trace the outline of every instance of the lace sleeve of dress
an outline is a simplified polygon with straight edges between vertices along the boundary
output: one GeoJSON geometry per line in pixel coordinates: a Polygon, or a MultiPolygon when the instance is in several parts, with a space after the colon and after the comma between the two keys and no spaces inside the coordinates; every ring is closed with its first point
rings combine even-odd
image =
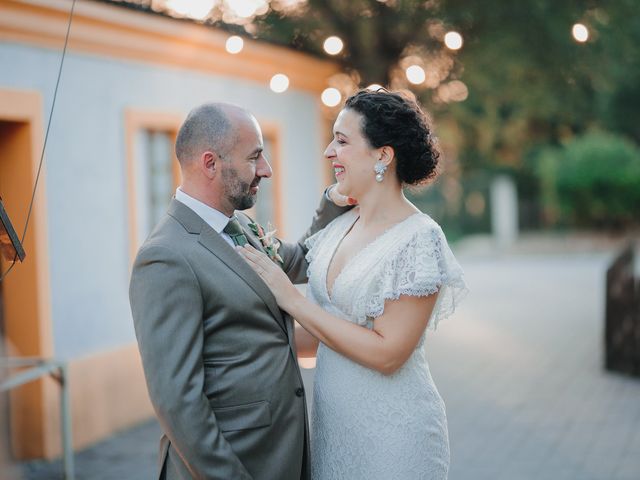
{"type": "Polygon", "coordinates": [[[398,299],[401,295],[426,296],[439,292],[439,296],[428,324],[429,328],[435,329],[439,321],[451,315],[468,291],[464,279],[464,274],[447,243],[444,234],[438,225],[426,225],[413,234],[409,241],[396,250],[387,258],[368,292],[365,308],[366,315],[371,318],[375,318],[383,314],[385,301],[398,299]]]}

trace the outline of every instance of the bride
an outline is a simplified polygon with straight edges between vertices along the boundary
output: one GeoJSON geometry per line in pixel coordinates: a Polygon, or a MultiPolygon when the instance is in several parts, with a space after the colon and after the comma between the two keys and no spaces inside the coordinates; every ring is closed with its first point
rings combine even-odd
{"type": "Polygon", "coordinates": [[[358,202],[357,206],[308,239],[309,283],[307,297],[303,297],[278,267],[267,256],[247,245],[239,251],[269,286],[280,306],[305,327],[295,332],[299,357],[317,356],[312,420],[311,459],[313,480],[392,480],[446,480],[449,466],[449,448],[445,407],[431,376],[424,352],[425,330],[452,313],[466,289],[462,271],[449,248],[440,226],[406,199],[402,187],[422,183],[434,176],[439,155],[426,116],[415,102],[397,93],[362,91],[349,98],[334,123],[334,137],[324,154],[332,162],[340,193],[358,202]]]}

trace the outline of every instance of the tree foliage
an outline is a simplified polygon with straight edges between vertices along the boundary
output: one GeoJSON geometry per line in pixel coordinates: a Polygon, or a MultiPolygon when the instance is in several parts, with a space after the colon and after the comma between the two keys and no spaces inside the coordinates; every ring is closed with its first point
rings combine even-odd
{"type": "Polygon", "coordinates": [[[466,0],[418,1],[402,0],[309,0],[299,8],[288,12],[274,10],[256,19],[252,28],[257,36],[321,54],[322,40],[330,35],[337,35],[345,41],[345,52],[336,58],[361,88],[373,82],[394,88],[411,88],[438,120],[442,136],[454,146],[466,170],[498,164],[520,168],[524,157],[531,148],[542,143],[556,145],[593,127],[600,127],[625,134],[640,142],[640,23],[634,0],[611,2],[592,0],[561,2],[554,0],[523,0],[519,2],[475,2],[466,0]],[[401,74],[407,58],[437,72],[437,83],[411,86],[401,74]],[[461,80],[468,89],[468,96],[462,101],[449,101],[442,93],[453,80],[461,80]],[[459,52],[450,51],[443,45],[442,38],[447,29],[462,33],[464,44],[459,52]],[[571,37],[571,26],[578,21],[590,30],[590,39],[582,45],[571,37]]]}
{"type": "MultiPolygon", "coordinates": [[[[517,2],[457,0],[246,0],[239,2],[210,0],[212,7],[204,21],[221,28],[285,45],[326,57],[321,47],[325,38],[334,34],[344,41],[345,51],[331,58],[342,66],[344,73],[330,80],[345,95],[375,82],[391,89],[410,89],[436,117],[441,137],[466,170],[496,166],[523,168],[528,152],[542,145],[557,145],[594,127],[620,133],[640,144],[640,30],[636,0],[569,0],[521,0],[517,2]],[[420,85],[410,85],[403,72],[410,64],[423,66],[427,79],[420,85]],[[455,51],[446,47],[443,40],[448,30],[456,30],[465,39],[462,49],[455,51]],[[586,25],[591,35],[586,43],[579,43],[571,37],[571,26],[578,21],[586,25]],[[245,11],[248,5],[256,5],[256,11],[247,17],[233,13],[240,3],[245,11]]],[[[174,14],[167,0],[98,0],[174,14]]]]}
{"type": "Polygon", "coordinates": [[[630,141],[620,136],[599,132],[592,132],[576,137],[561,147],[545,149],[539,152],[537,166],[540,176],[543,181],[545,206],[558,223],[571,226],[598,226],[612,228],[627,227],[640,222],[640,213],[637,207],[640,203],[640,148],[630,141]]]}

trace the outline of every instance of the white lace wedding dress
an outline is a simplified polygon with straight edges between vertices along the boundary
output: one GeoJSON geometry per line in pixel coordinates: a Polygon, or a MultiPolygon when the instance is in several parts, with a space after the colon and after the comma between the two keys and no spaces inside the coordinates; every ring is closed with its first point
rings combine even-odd
{"type": "MultiPolygon", "coordinates": [[[[439,480],[447,478],[449,463],[449,449],[446,416],[443,402],[430,375],[424,349],[425,332],[407,362],[393,375],[385,375],[364,367],[333,351],[321,343],[318,350],[313,402],[311,445],[312,480],[439,480]]],[[[385,300],[398,298],[402,295],[424,296],[439,291],[438,301],[429,322],[429,328],[435,328],[439,320],[451,314],[466,290],[462,271],[448,246],[442,230],[428,215],[417,213],[390,228],[351,259],[336,278],[330,296],[327,289],[327,270],[334,253],[342,239],[359,217],[356,207],[335,220],[323,230],[307,240],[309,268],[308,297],[333,315],[371,329],[374,319],[383,313],[385,300]]]]}

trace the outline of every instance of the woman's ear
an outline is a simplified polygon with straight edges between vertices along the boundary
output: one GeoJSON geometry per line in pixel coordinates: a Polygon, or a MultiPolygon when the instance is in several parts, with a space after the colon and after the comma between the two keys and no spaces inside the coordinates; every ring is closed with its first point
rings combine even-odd
{"type": "Polygon", "coordinates": [[[384,146],[379,149],[380,153],[380,155],[378,161],[382,163],[386,166],[387,166],[391,163],[395,156],[395,153],[393,147],[389,146],[384,146]]]}

